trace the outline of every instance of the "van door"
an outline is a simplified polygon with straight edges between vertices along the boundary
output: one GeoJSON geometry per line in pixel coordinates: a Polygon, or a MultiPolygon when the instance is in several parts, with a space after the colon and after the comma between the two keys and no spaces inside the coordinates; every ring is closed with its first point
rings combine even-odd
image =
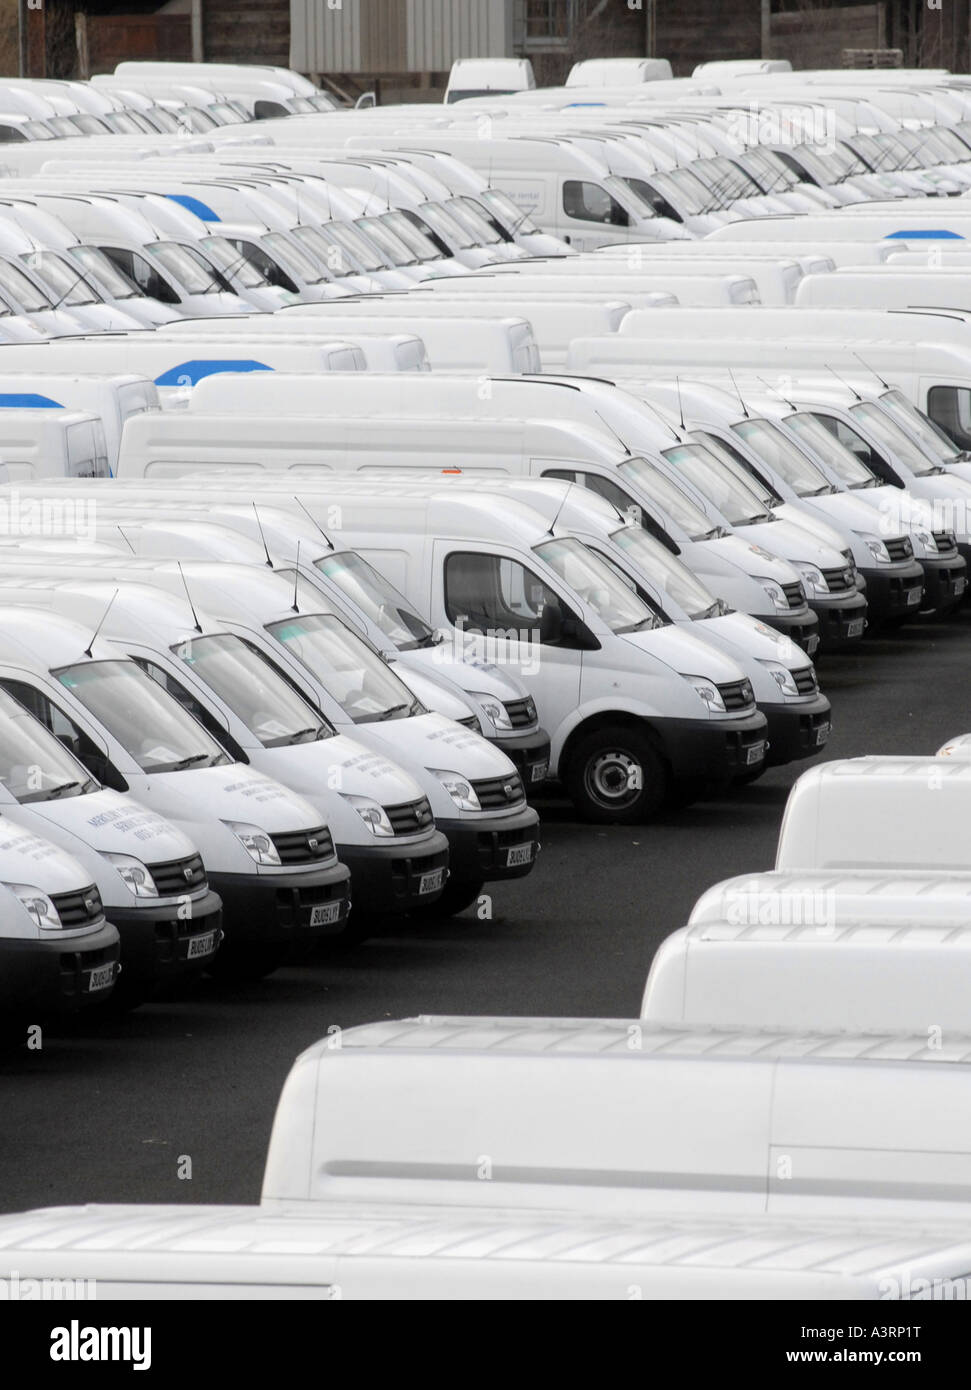
{"type": "Polygon", "coordinates": [[[436,622],[453,631],[460,655],[490,661],[520,677],[535,699],[542,722],[554,732],[579,704],[582,653],[572,629],[580,615],[516,553],[500,547],[473,542],[439,540],[434,543],[431,603],[436,622]]]}

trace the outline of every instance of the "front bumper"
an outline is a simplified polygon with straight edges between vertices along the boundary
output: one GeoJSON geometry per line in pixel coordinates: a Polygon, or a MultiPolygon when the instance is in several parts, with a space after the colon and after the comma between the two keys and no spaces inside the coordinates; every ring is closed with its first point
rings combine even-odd
{"type": "Polygon", "coordinates": [[[924,597],[921,609],[924,613],[945,612],[957,606],[966,597],[968,581],[968,562],[959,552],[948,556],[929,557],[922,561],[924,577],[924,597]]]}
{"type": "Polygon", "coordinates": [[[858,644],[862,639],[865,631],[868,609],[867,598],[855,588],[850,592],[832,595],[825,599],[810,599],[810,605],[819,620],[820,646],[822,650],[838,649],[858,644]]]}
{"type": "Polygon", "coordinates": [[[760,615],[758,620],[787,636],[804,650],[812,658],[820,645],[820,625],[815,613],[806,608],[801,611],[779,612],[769,616],[760,615]]]}
{"type": "Polygon", "coordinates": [[[763,765],[767,751],[767,721],[761,710],[755,709],[745,717],[706,720],[680,719],[652,719],[651,726],[661,740],[663,753],[669,765],[674,781],[726,781],[739,773],[753,770],[763,765]]]}
{"type": "Polygon", "coordinates": [[[770,766],[777,766],[813,756],[821,751],[828,739],[831,729],[831,702],[821,693],[813,699],[802,702],[777,702],[760,704],[759,708],[766,718],[769,747],[766,763],[770,766]]]}
{"type": "Polygon", "coordinates": [[[448,838],[450,858],[450,876],[453,881],[467,882],[500,880],[523,877],[531,872],[539,851],[539,818],[534,808],[524,805],[511,813],[475,820],[471,816],[461,819],[437,820],[437,824],[448,838]]]}
{"type": "Polygon", "coordinates": [[[905,564],[867,568],[861,571],[866,585],[867,617],[874,626],[883,621],[915,615],[921,610],[923,601],[924,570],[920,562],[914,560],[905,564]]]}
{"type": "Polygon", "coordinates": [[[350,905],[350,873],[344,864],[336,862],[329,866],[275,875],[209,873],[210,883],[223,901],[224,951],[273,945],[285,948],[340,931],[345,924],[350,905]],[[319,924],[314,919],[322,915],[328,920],[319,924]]]}
{"type": "Polygon", "coordinates": [[[549,778],[551,744],[549,736],[541,727],[534,732],[521,737],[506,735],[492,741],[514,764],[521,777],[527,796],[549,778]]]}
{"type": "Polygon", "coordinates": [[[222,904],[218,895],[210,890],[201,898],[155,906],[123,908],[105,905],[121,938],[122,978],[118,985],[125,992],[131,989],[147,993],[162,984],[201,969],[210,963],[222,939],[222,904]]]}
{"type": "Polygon", "coordinates": [[[59,940],[53,931],[50,940],[0,938],[0,1014],[5,1019],[41,1020],[52,1015],[74,1012],[87,1005],[101,1003],[108,999],[118,976],[120,945],[119,932],[106,921],[99,930],[83,937],[59,940]],[[110,966],[112,978],[108,984],[102,982],[110,966]]]}
{"type": "Polygon", "coordinates": [[[403,914],[436,901],[443,891],[448,875],[449,861],[449,840],[437,829],[418,841],[376,840],[375,845],[337,844],[339,859],[350,869],[354,913],[381,914],[403,914]],[[438,887],[428,887],[437,878],[438,887]]]}

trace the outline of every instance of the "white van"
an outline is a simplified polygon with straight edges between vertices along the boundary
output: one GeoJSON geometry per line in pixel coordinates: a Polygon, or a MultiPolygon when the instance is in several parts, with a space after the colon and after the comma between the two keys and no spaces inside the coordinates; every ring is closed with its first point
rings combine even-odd
{"type": "MultiPolygon", "coordinates": [[[[160,407],[159,394],[153,383],[145,378],[129,373],[97,375],[54,374],[46,370],[36,376],[28,373],[0,371],[0,409],[62,409],[68,412],[82,412],[99,418],[103,429],[108,470],[112,474],[116,470],[122,429],[126,418],[160,407]]],[[[66,476],[85,476],[72,469],[66,476]]],[[[79,354],[76,345],[73,352],[83,358],[83,348],[79,354]]]]}
{"type": "Polygon", "coordinates": [[[638,308],[654,307],[659,301],[635,303],[645,295],[669,295],[675,303],[698,306],[725,306],[761,303],[756,281],[741,268],[707,273],[704,265],[691,267],[685,262],[683,270],[666,270],[652,274],[647,270],[630,271],[620,262],[608,262],[603,274],[590,256],[562,262],[529,262],[521,267],[498,268],[487,276],[483,273],[449,282],[448,289],[433,282],[426,288],[436,293],[457,296],[465,287],[465,280],[474,280],[479,287],[478,292],[488,294],[491,281],[502,291],[501,281],[514,276],[517,290],[521,287],[526,296],[560,287],[580,301],[586,296],[616,297],[638,308]],[[575,273],[568,277],[560,273],[546,274],[545,264],[577,266],[575,273]]]}
{"type": "Polygon", "coordinates": [[[971,973],[971,873],[895,870],[776,872],[735,877],[711,887],[694,906],[687,926],[667,937],[654,955],[640,1013],[653,1024],[799,1028],[857,1032],[919,1032],[933,1025],[951,1034],[969,1030],[971,973]]]}
{"type": "MultiPolygon", "coordinates": [[[[337,862],[330,834],[310,804],[269,778],[235,764],[216,740],[167,693],[110,645],[92,637],[94,630],[49,611],[39,624],[36,608],[17,606],[16,586],[6,586],[9,603],[0,612],[3,657],[0,679],[3,688],[41,721],[105,787],[131,793],[139,804],[174,823],[200,851],[211,884],[223,902],[225,942],[209,968],[262,974],[278,965],[284,951],[311,930],[313,909],[342,901],[346,912],[348,870],[337,862]]],[[[182,873],[187,888],[195,885],[182,873]]]]}
{"type": "Polygon", "coordinates": [[[489,58],[485,59],[465,58],[455,60],[451,67],[444,100],[446,104],[484,96],[501,96],[535,88],[536,84],[531,62],[527,59],[509,58],[489,58]]]}
{"type": "Polygon", "coordinates": [[[13,482],[52,477],[93,478],[111,476],[103,423],[99,417],[79,411],[50,409],[33,401],[30,405],[0,409],[0,463],[5,469],[6,480],[13,482]]]}
{"type": "Polygon", "coordinates": [[[784,814],[776,854],[777,870],[934,870],[939,873],[966,871],[968,861],[964,831],[971,797],[971,764],[963,760],[914,757],[872,756],[824,763],[803,774],[791,789],[784,814]]]}
{"type": "Polygon", "coordinates": [[[821,308],[905,309],[910,308],[971,308],[971,272],[942,266],[922,269],[888,265],[845,269],[823,276],[806,276],[800,285],[795,298],[797,306],[821,308]]]}

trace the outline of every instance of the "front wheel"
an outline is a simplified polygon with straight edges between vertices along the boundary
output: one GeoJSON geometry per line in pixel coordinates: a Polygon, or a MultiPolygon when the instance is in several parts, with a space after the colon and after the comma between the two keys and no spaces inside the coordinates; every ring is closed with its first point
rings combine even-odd
{"type": "Polygon", "coordinates": [[[600,823],[639,824],[654,816],[664,803],[668,787],[668,775],[665,765],[648,737],[638,729],[624,726],[614,726],[595,730],[581,739],[572,751],[565,779],[568,792],[579,814],[584,820],[600,823]]]}

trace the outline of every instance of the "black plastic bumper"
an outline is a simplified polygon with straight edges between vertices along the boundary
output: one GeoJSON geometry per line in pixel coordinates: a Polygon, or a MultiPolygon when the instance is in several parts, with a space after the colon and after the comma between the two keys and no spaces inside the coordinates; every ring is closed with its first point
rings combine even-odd
{"type": "Polygon", "coordinates": [[[337,862],[325,868],[274,875],[209,873],[210,880],[223,902],[224,950],[272,945],[284,947],[341,930],[345,923],[350,904],[350,873],[343,863],[337,862]]]}
{"type": "Polygon", "coordinates": [[[107,921],[99,930],[83,937],[59,941],[52,931],[50,940],[0,938],[0,1018],[31,1020],[78,1010],[86,1005],[102,1003],[109,998],[117,978],[120,949],[119,932],[107,921]],[[104,983],[110,967],[110,983],[104,983]]]}
{"type": "Polygon", "coordinates": [[[831,703],[823,694],[818,694],[814,700],[803,702],[784,703],[778,702],[760,704],[759,708],[766,718],[769,749],[766,761],[769,766],[776,766],[812,756],[820,752],[827,742],[831,728],[831,703]]]}
{"type": "Polygon", "coordinates": [[[758,620],[787,636],[804,650],[812,658],[820,645],[820,625],[816,614],[807,609],[786,613],[781,612],[770,617],[760,615],[758,620]]]}
{"type": "Polygon", "coordinates": [[[177,901],[166,905],[129,908],[106,907],[121,937],[122,990],[135,989],[145,992],[179,977],[202,969],[210,963],[222,939],[222,902],[215,892],[210,891],[198,900],[188,899],[181,906],[177,901]]]}
{"type": "Polygon", "coordinates": [[[402,914],[436,901],[444,889],[449,869],[449,841],[438,829],[420,840],[400,842],[390,839],[367,846],[339,844],[336,849],[340,859],[350,870],[354,913],[402,914]]]}
{"type": "Polygon", "coordinates": [[[965,599],[968,589],[968,564],[963,555],[956,553],[949,556],[929,557],[921,562],[924,575],[924,598],[921,608],[922,613],[945,612],[955,607],[965,599]]]}
{"type": "Polygon", "coordinates": [[[851,593],[833,595],[828,599],[811,600],[810,605],[818,618],[821,650],[831,650],[856,645],[861,642],[865,631],[868,609],[867,599],[855,587],[851,593]]]}
{"type": "Polygon", "coordinates": [[[906,564],[868,568],[861,571],[866,583],[867,616],[869,624],[876,626],[883,621],[902,618],[918,614],[923,606],[924,569],[918,561],[914,560],[906,564]]]}
{"type": "Polygon", "coordinates": [[[456,820],[437,820],[437,825],[448,836],[451,880],[460,882],[491,881],[523,877],[531,871],[539,851],[539,817],[534,809],[525,805],[513,813],[490,818],[475,824],[470,819],[456,820]]]}
{"type": "Polygon", "coordinates": [[[528,796],[547,780],[549,775],[551,745],[549,735],[541,728],[533,733],[522,737],[504,736],[493,741],[514,764],[519,773],[528,796]]]}
{"type": "Polygon", "coordinates": [[[752,713],[744,717],[713,720],[651,719],[651,727],[659,737],[674,780],[699,780],[715,782],[731,779],[735,774],[757,768],[766,760],[767,718],[756,708],[752,713]]]}

